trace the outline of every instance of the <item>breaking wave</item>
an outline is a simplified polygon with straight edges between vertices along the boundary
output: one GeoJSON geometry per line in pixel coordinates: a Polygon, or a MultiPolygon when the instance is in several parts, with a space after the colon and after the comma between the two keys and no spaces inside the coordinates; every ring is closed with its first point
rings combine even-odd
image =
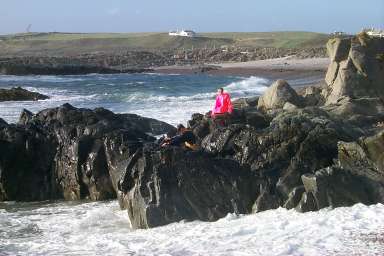
{"type": "Polygon", "coordinates": [[[379,239],[383,237],[384,225],[384,205],[380,204],[369,206],[358,204],[354,206],[334,209],[324,209],[317,212],[299,213],[294,210],[287,210],[282,208],[249,215],[240,215],[230,214],[215,222],[185,221],[147,230],[131,230],[127,212],[120,210],[116,201],[87,203],[71,202],[47,203],[0,203],[0,250],[3,255],[184,255],[298,255],[380,255],[384,250],[384,245],[379,239]]]}

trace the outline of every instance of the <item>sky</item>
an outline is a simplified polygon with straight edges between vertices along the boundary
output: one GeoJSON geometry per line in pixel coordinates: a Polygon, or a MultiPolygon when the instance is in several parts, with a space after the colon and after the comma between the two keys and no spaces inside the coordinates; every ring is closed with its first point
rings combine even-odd
{"type": "Polygon", "coordinates": [[[30,23],[32,32],[162,32],[177,29],[192,29],[198,32],[235,32],[278,31],[309,31],[330,33],[336,31],[343,31],[349,33],[355,33],[366,27],[384,28],[384,0],[269,0],[265,1],[253,0],[145,0],[136,1],[128,0],[0,0],[0,34],[24,32],[30,23]]]}

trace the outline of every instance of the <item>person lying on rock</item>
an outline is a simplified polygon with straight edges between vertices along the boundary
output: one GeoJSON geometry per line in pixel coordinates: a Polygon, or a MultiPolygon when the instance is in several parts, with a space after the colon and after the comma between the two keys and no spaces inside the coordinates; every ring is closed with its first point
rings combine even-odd
{"type": "Polygon", "coordinates": [[[155,141],[155,144],[159,146],[162,146],[165,142],[169,141],[172,137],[176,135],[176,131],[175,131],[171,130],[173,131],[168,132],[155,141]]]}
{"type": "Polygon", "coordinates": [[[180,124],[177,127],[177,135],[172,137],[173,138],[166,138],[161,145],[162,147],[169,146],[180,146],[180,147],[184,146],[187,148],[194,150],[196,149],[196,138],[192,131],[191,130],[184,127],[184,125],[180,124]]]}
{"type": "Polygon", "coordinates": [[[223,122],[224,123],[228,116],[228,115],[232,114],[233,110],[233,106],[229,94],[225,92],[223,88],[219,88],[217,91],[217,95],[216,99],[215,104],[211,112],[211,115],[212,119],[223,122]]]}

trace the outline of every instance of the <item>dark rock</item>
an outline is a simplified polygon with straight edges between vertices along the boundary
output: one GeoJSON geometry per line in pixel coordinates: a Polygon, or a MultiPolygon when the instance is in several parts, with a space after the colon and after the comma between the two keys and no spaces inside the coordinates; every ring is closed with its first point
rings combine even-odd
{"type": "Polygon", "coordinates": [[[7,122],[1,118],[0,119],[0,126],[4,126],[7,125],[7,122]]]}
{"type": "Polygon", "coordinates": [[[295,209],[300,212],[305,212],[318,210],[313,194],[304,192],[299,203],[296,207],[295,209]]]}
{"type": "Polygon", "coordinates": [[[357,203],[372,204],[384,202],[384,173],[383,169],[384,149],[384,133],[381,132],[373,136],[358,140],[357,142],[340,142],[338,149],[338,160],[339,166],[333,166],[321,169],[313,174],[306,174],[302,176],[302,179],[307,195],[312,194],[315,203],[313,208],[300,209],[303,211],[320,209],[326,207],[332,207],[349,206],[357,203]]]}
{"type": "Polygon", "coordinates": [[[261,129],[265,128],[269,126],[270,122],[266,116],[255,108],[248,108],[250,109],[245,109],[243,112],[244,120],[245,118],[244,122],[248,125],[257,129],[261,129]]]}
{"type": "Polygon", "coordinates": [[[314,204],[311,209],[303,209],[300,211],[315,210],[327,207],[333,207],[350,206],[357,203],[371,204],[381,202],[384,200],[377,201],[376,195],[373,197],[374,191],[378,188],[383,189],[383,184],[371,181],[365,177],[353,175],[348,171],[335,167],[328,167],[318,171],[313,175],[303,175],[303,182],[306,190],[306,194],[313,196],[314,204]]]}
{"type": "Polygon", "coordinates": [[[215,159],[199,152],[186,152],[179,148],[169,148],[159,151],[150,151],[144,150],[134,164],[128,166],[132,169],[127,169],[121,189],[124,193],[124,205],[128,207],[128,212],[133,228],[145,228],[163,225],[184,219],[193,220],[215,221],[229,213],[250,213],[253,204],[256,185],[253,180],[250,172],[239,165],[236,161],[225,159],[215,159]]]}
{"type": "Polygon", "coordinates": [[[32,201],[37,200],[58,199],[75,200],[87,198],[94,200],[102,200],[116,197],[117,182],[125,169],[128,157],[145,143],[155,139],[145,133],[155,134],[168,132],[176,129],[162,122],[133,115],[125,114],[117,114],[102,108],[93,110],[75,108],[67,103],[57,108],[43,110],[35,115],[24,109],[18,124],[1,124],[0,129],[0,200],[32,201]]]}
{"type": "Polygon", "coordinates": [[[22,125],[26,125],[29,121],[30,122],[33,117],[33,113],[26,109],[23,109],[20,115],[18,123],[22,125]]]}
{"type": "Polygon", "coordinates": [[[243,109],[249,107],[256,107],[258,103],[259,98],[258,96],[256,97],[244,98],[240,98],[233,101],[232,103],[234,108],[237,109],[243,109]]]}
{"type": "Polygon", "coordinates": [[[371,179],[379,181],[384,181],[384,130],[371,137],[361,138],[354,142],[340,142],[338,145],[338,157],[340,165],[342,168],[353,171],[357,174],[363,174],[370,177],[371,179]]]}
{"type": "Polygon", "coordinates": [[[294,208],[299,204],[303,194],[305,191],[304,186],[299,186],[297,187],[296,187],[289,193],[288,198],[284,204],[283,207],[287,209],[291,209],[294,208]]]}
{"type": "Polygon", "coordinates": [[[266,191],[265,191],[261,193],[254,204],[252,208],[252,212],[259,212],[272,209],[276,209],[279,208],[280,204],[279,203],[279,197],[266,191]]]}
{"type": "Polygon", "coordinates": [[[20,87],[14,87],[16,88],[8,89],[0,89],[0,101],[32,101],[48,99],[49,97],[45,95],[36,92],[32,92],[27,90],[20,87]]]}

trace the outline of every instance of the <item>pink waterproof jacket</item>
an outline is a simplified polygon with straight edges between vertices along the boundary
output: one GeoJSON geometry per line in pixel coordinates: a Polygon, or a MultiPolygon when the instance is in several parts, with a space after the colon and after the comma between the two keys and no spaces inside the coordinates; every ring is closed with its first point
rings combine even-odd
{"type": "Polygon", "coordinates": [[[232,113],[233,109],[233,107],[231,102],[230,95],[227,93],[222,93],[222,94],[217,96],[214,108],[212,110],[212,115],[219,114],[227,113],[232,113]]]}

